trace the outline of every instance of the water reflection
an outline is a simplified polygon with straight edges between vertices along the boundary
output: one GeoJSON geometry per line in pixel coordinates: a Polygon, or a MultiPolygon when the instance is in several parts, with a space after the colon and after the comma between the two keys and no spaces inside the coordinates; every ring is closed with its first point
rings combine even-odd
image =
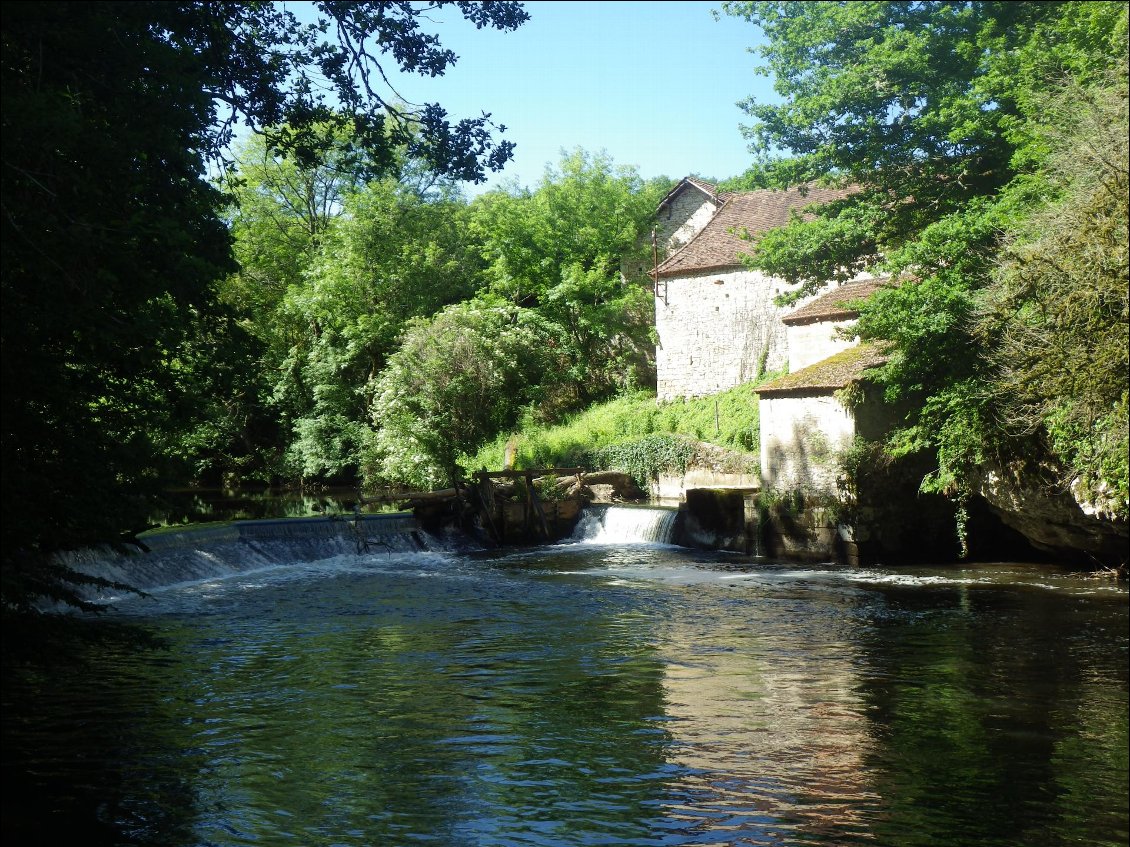
{"type": "MultiPolygon", "coordinates": [[[[256,490],[229,488],[195,488],[171,489],[163,493],[161,505],[152,513],[151,520],[156,525],[177,525],[202,522],[276,518],[293,518],[335,514],[351,515],[358,500],[358,491],[354,488],[336,487],[323,487],[315,491],[292,489],[268,489],[256,490]]],[[[381,510],[378,505],[363,504],[362,512],[381,510]]]]}
{"type": "Polygon", "coordinates": [[[962,843],[991,844],[1126,843],[1126,814],[1112,800],[1127,795],[1127,734],[1126,606],[1065,602],[1063,597],[1046,590],[1018,587],[987,591],[902,590],[886,594],[889,610],[859,647],[866,667],[863,690],[874,727],[866,767],[875,773],[888,811],[876,828],[881,840],[899,844],[962,843]],[[1082,797],[1090,790],[1111,798],[1111,805],[1097,809],[1082,797]],[[1096,725],[1096,710],[1108,717],[1096,725]],[[1089,649],[1079,650],[1080,641],[1090,642],[1089,649]]]}
{"type": "Polygon", "coordinates": [[[801,621],[793,604],[750,598],[724,603],[715,597],[708,608],[695,609],[665,625],[664,643],[680,648],[667,656],[665,682],[669,730],[677,741],[674,753],[690,773],[678,784],[670,813],[698,836],[695,843],[798,844],[834,834],[840,843],[867,835],[866,813],[876,802],[860,759],[866,746],[868,725],[858,696],[849,637],[850,621],[829,619],[830,627],[812,627],[801,621]],[[764,634],[779,631],[782,625],[794,627],[795,636],[784,643],[764,634]],[[707,832],[719,840],[703,840],[707,832]]]}
{"type": "Polygon", "coordinates": [[[490,557],[363,556],[215,583],[208,592],[174,587],[157,600],[121,609],[167,640],[168,650],[93,644],[69,667],[19,668],[4,674],[5,830],[21,843],[180,845],[294,844],[311,845],[806,845],[1032,845],[1125,843],[1127,826],[1127,612],[1125,591],[1082,593],[1038,587],[1053,579],[960,583],[952,572],[832,572],[708,558],[671,548],[618,549],[589,546],[490,557]]]}

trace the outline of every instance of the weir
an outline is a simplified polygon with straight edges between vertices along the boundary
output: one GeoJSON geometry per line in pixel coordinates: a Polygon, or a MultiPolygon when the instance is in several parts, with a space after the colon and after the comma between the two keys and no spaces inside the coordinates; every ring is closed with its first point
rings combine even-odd
{"type": "MultiPolygon", "coordinates": [[[[266,568],[316,562],[338,557],[363,555],[402,556],[424,553],[462,553],[483,548],[469,536],[456,530],[440,534],[423,531],[410,512],[345,518],[310,518],[239,521],[219,526],[202,526],[144,534],[138,539],[149,549],[123,553],[106,548],[78,550],[58,555],[60,563],[80,573],[146,592],[173,585],[218,579],[266,568]]],[[[678,510],[637,506],[595,505],[586,507],[569,542],[595,545],[672,544],[678,510]]],[[[123,595],[121,590],[92,587],[85,592],[88,600],[101,601],[123,595]]]]}
{"type": "MultiPolygon", "coordinates": [[[[85,575],[124,584],[145,591],[173,584],[220,578],[266,567],[305,562],[314,562],[339,556],[367,554],[406,554],[460,550],[469,547],[466,538],[438,537],[420,530],[413,516],[404,513],[328,519],[324,518],[241,521],[214,527],[193,527],[140,536],[139,540],[150,550],[124,554],[107,548],[72,551],[59,555],[59,562],[85,575]]],[[[105,592],[94,588],[92,599],[104,599],[105,592]]]]}
{"type": "Polygon", "coordinates": [[[584,511],[571,540],[578,543],[601,544],[640,544],[647,543],[672,544],[678,509],[635,506],[609,506],[589,506],[584,511]]]}

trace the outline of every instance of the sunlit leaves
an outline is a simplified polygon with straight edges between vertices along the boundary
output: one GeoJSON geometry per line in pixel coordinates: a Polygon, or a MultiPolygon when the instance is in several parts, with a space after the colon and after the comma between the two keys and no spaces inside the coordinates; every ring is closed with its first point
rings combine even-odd
{"type": "Polygon", "coordinates": [[[450,482],[457,471],[456,459],[517,420],[523,408],[538,401],[561,376],[558,366],[561,346],[556,327],[530,309],[472,301],[449,307],[430,320],[418,320],[409,325],[403,343],[375,384],[372,411],[375,432],[366,459],[368,477],[433,487],[450,482]]]}
{"type": "MultiPolygon", "coordinates": [[[[1127,10],[1124,3],[881,2],[828,3],[734,2],[723,8],[760,25],[769,39],[761,51],[784,102],[744,104],[755,123],[747,132],[759,161],[742,182],[751,187],[779,187],[822,178],[861,188],[844,201],[759,240],[750,261],[796,284],[795,297],[866,266],[902,275],[902,287],[881,291],[864,307],[858,328],[862,337],[894,342],[890,361],[878,372],[889,399],[903,402],[908,418],[890,440],[893,452],[931,451],[939,463],[926,488],[961,494],[984,459],[1019,450],[1045,458],[1045,435],[1059,460],[1100,488],[1096,467],[1118,465],[1099,457],[1098,443],[1118,448],[1120,428],[1105,415],[1125,397],[1126,357],[1099,350],[1125,350],[1125,258],[1116,245],[1107,244],[1105,216],[1073,219],[1072,184],[1082,198],[1094,181],[1056,177],[1056,156],[1081,162],[1075,173],[1099,173],[1104,165],[1087,157],[1108,142],[1104,129],[1125,138],[1124,121],[1087,121],[1054,105],[1065,97],[1085,102],[1089,93],[1112,85],[1107,75],[1127,53],[1127,10]],[[1013,232],[1009,281],[986,294],[1007,233],[1013,232]],[[1028,421],[1026,446],[1019,446],[1009,419],[1028,421]],[[1020,337],[1041,339],[1021,351],[1020,337]],[[1101,255],[1082,244],[1104,242],[1101,255]]],[[[1118,488],[1117,473],[1102,484],[1118,488]]],[[[1124,221],[1110,229],[1126,234],[1124,221]]]]}
{"type": "MultiPolygon", "coordinates": [[[[1062,465],[1065,485],[1081,484],[1089,496],[1102,502],[1107,510],[1125,519],[1128,509],[1127,377],[1130,370],[1130,312],[1127,232],[1130,227],[1127,90],[1125,63],[1106,85],[1087,90],[1073,85],[1045,104],[1045,113],[1055,115],[1043,137],[1051,154],[1041,174],[1051,200],[1030,203],[1031,212],[1012,229],[994,281],[977,316],[980,334],[993,342],[987,356],[994,369],[992,387],[1005,428],[1015,434],[1045,433],[1062,465]]],[[[1023,199],[1034,195],[1026,184],[1016,189],[1023,199]]]]}

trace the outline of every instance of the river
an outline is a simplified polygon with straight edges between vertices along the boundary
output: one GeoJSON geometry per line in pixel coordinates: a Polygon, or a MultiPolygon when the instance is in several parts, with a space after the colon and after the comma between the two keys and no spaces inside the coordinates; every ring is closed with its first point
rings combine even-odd
{"type": "Polygon", "coordinates": [[[572,542],[535,550],[475,551],[432,537],[357,548],[284,538],[254,542],[237,563],[222,541],[193,550],[194,563],[158,550],[145,597],[107,596],[99,628],[135,627],[156,641],[93,641],[65,662],[6,670],[4,698],[4,832],[9,844],[232,845],[482,845],[1033,845],[1126,845],[1128,840],[1128,598],[1125,586],[1080,578],[1043,565],[1007,564],[896,569],[801,566],[673,547],[607,524],[572,542]]]}

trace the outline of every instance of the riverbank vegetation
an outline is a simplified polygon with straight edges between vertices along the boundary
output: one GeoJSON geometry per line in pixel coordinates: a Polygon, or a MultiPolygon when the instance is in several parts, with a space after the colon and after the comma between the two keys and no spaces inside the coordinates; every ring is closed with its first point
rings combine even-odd
{"type": "Polygon", "coordinates": [[[726,470],[742,473],[758,468],[759,435],[757,401],[753,382],[707,397],[658,403],[652,391],[637,391],[592,406],[557,425],[541,425],[528,417],[517,432],[504,432],[461,461],[469,469],[502,467],[509,458],[517,468],[578,467],[603,468],[631,473],[642,488],[662,472],[683,472],[700,452],[702,462],[725,466],[726,470]],[[709,444],[724,449],[711,451],[709,444]]]}
{"type": "Polygon", "coordinates": [[[757,165],[730,186],[788,186],[813,180],[856,185],[860,190],[817,215],[766,235],[754,248],[749,263],[792,282],[786,301],[817,290],[828,281],[869,269],[903,276],[903,285],[881,291],[864,306],[858,327],[861,338],[888,343],[893,355],[877,374],[888,398],[911,410],[882,447],[890,457],[929,454],[935,466],[921,486],[965,502],[989,475],[1023,486],[1059,488],[1119,522],[1128,518],[1127,455],[1128,308],[1127,251],[1127,6],[1123,3],[831,3],[728,2],[724,10],[761,26],[768,40],[761,50],[782,101],[746,104],[757,165]]]}
{"type": "Polygon", "coordinates": [[[617,167],[606,157],[574,150],[533,189],[499,189],[466,201],[453,184],[406,158],[399,173],[379,180],[338,182],[328,218],[315,226],[304,218],[307,206],[290,197],[290,186],[328,185],[338,165],[322,161],[306,169],[281,160],[265,164],[257,141],[242,150],[233,175],[232,225],[242,269],[222,284],[237,332],[256,361],[225,393],[212,393],[213,410],[181,454],[189,472],[197,477],[326,480],[363,478],[366,483],[442,487],[458,474],[457,458],[514,425],[524,413],[545,424],[652,379],[651,297],[644,279],[622,277],[620,264],[646,254],[649,219],[670,181],[643,181],[632,169],[617,167]]]}
{"type": "MultiPolygon", "coordinates": [[[[224,295],[225,282],[249,257],[234,246],[231,197],[207,175],[209,165],[223,167],[237,127],[243,125],[262,135],[273,158],[307,170],[332,154],[339,138],[372,179],[397,175],[400,160],[449,179],[481,182],[508,162],[513,147],[487,113],[471,118],[450,117],[439,104],[406,107],[383,84],[382,60],[427,76],[442,74],[457,59],[432,32],[426,6],[382,3],[320,4],[317,23],[305,24],[276,4],[90,3],[18,4],[5,11],[2,26],[2,137],[3,437],[3,609],[28,608],[37,595],[74,597],[67,584],[76,576],[51,564],[54,550],[112,541],[145,527],[153,496],[183,473],[183,461],[214,441],[240,470],[252,468],[272,433],[284,428],[262,387],[260,339],[224,295]]],[[[456,7],[475,26],[513,31],[529,17],[519,3],[485,2],[456,7]]],[[[313,242],[321,218],[306,216],[313,242]]],[[[262,296],[282,299],[279,287],[262,296]]]]}
{"type": "MultiPolygon", "coordinates": [[[[412,4],[332,4],[321,10],[338,43],[271,4],[16,4],[3,22],[3,604],[23,608],[35,594],[68,597],[67,573],[47,564],[54,550],[119,540],[144,528],[154,498],[168,484],[269,482],[437,486],[481,465],[494,465],[513,434],[520,463],[622,463],[640,472],[683,459],[689,439],[757,453],[756,404],[748,386],[693,403],[654,405],[653,303],[647,278],[621,269],[650,266],[653,209],[672,184],[586,151],[569,152],[532,188],[511,185],[468,200],[458,188],[504,166],[512,149],[490,117],[450,120],[438,104],[412,109],[368,84],[381,76],[365,45],[379,39],[405,70],[439,75],[455,60],[423,28],[427,22],[412,4]],[[254,130],[230,147],[240,120],[254,130]]],[[[760,24],[781,103],[748,103],[756,166],[727,187],[784,186],[813,181],[852,183],[862,190],[751,245],[751,264],[791,281],[795,297],[869,267],[908,278],[865,305],[858,331],[895,351],[878,375],[889,399],[912,411],[882,448],[890,455],[929,454],[935,461],[923,489],[968,498],[986,469],[1051,468],[1054,484],[1080,491],[1116,521],[1127,518],[1127,6],[1122,3],[766,3],[724,3],[725,11],[760,24]]],[[[518,3],[458,5],[476,25],[513,30],[527,18],[518,3]]]]}

